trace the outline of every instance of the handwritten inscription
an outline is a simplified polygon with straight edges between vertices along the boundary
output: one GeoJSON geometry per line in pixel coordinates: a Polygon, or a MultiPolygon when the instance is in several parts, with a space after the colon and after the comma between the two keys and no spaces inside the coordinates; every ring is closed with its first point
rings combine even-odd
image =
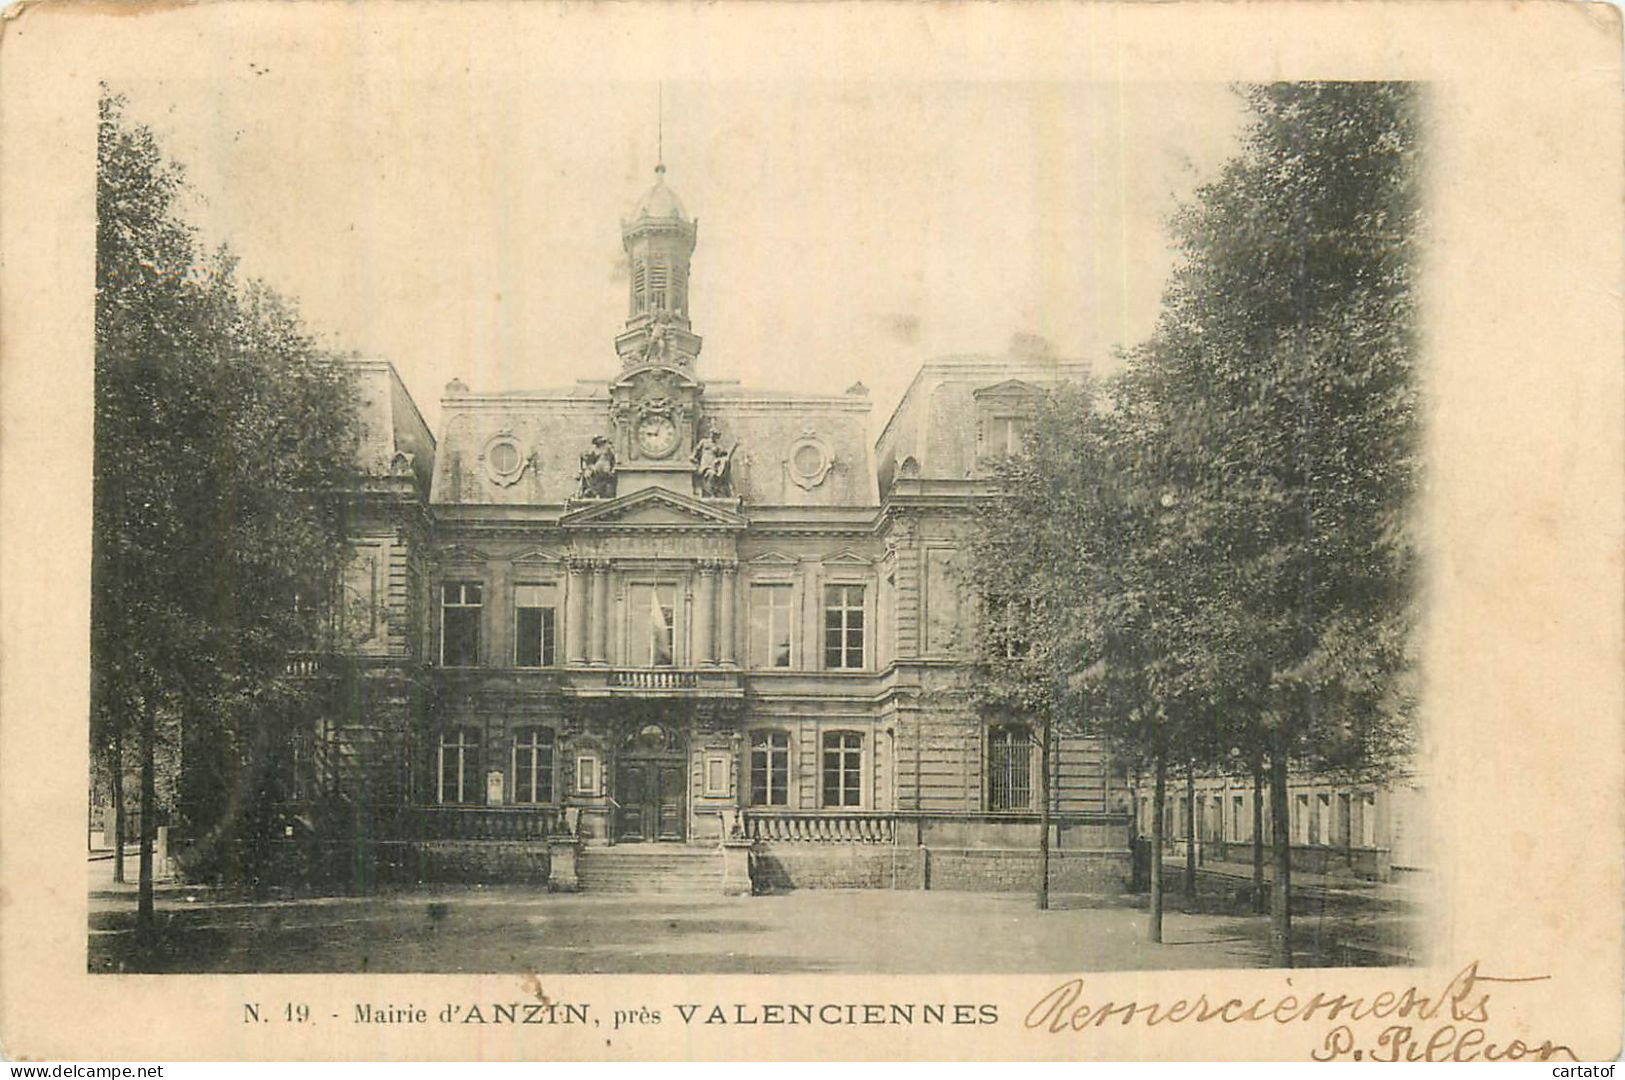
{"type": "Polygon", "coordinates": [[[1368,998],[1322,992],[1303,997],[1291,993],[1248,1000],[1201,995],[1169,1001],[1086,1002],[1084,979],[1076,978],[1056,986],[1029,1009],[1024,1019],[1024,1027],[1049,1033],[1082,1032],[1114,1023],[1125,1027],[1138,1024],[1150,1028],[1181,1024],[1332,1024],[1319,1046],[1310,1052],[1314,1060],[1451,1061],[1576,1058],[1570,1047],[1553,1042],[1491,1041],[1490,990],[1497,984],[1542,981],[1549,976],[1511,977],[1483,975],[1476,961],[1465,966],[1437,992],[1417,986],[1379,992],[1368,998]],[[1360,1045],[1352,1025],[1373,1020],[1387,1022],[1369,1045],[1360,1045]]]}

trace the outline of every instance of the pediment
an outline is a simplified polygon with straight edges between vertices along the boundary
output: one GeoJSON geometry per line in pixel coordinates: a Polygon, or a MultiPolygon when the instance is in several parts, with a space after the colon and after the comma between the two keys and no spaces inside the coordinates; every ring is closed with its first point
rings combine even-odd
{"type": "Polygon", "coordinates": [[[490,557],[485,551],[461,545],[453,545],[442,549],[439,553],[439,560],[443,563],[485,563],[490,557]]]}
{"type": "Polygon", "coordinates": [[[1010,379],[997,384],[976,389],[972,395],[977,399],[1030,400],[1044,395],[1043,389],[1031,383],[1018,379],[1010,379]]]}
{"type": "Polygon", "coordinates": [[[829,566],[860,566],[867,567],[873,565],[871,560],[850,549],[846,549],[822,560],[822,565],[829,566]]]}
{"type": "Polygon", "coordinates": [[[798,564],[799,560],[785,553],[777,551],[768,551],[753,557],[747,561],[749,565],[758,566],[794,566],[798,564]]]}
{"type": "Polygon", "coordinates": [[[655,529],[743,529],[747,520],[734,509],[735,500],[728,500],[725,504],[688,497],[658,488],[650,488],[627,496],[576,506],[560,518],[560,525],[567,528],[655,529]]]}
{"type": "Polygon", "coordinates": [[[557,565],[563,561],[559,556],[540,549],[533,549],[514,556],[511,561],[516,564],[539,565],[557,565]]]}

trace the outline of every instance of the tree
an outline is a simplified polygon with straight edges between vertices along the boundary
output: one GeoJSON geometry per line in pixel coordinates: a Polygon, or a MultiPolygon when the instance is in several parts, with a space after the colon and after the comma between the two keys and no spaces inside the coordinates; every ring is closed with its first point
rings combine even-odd
{"type": "Polygon", "coordinates": [[[1420,216],[1417,182],[1418,122],[1414,88],[1401,84],[1299,83],[1246,89],[1252,119],[1240,152],[1174,221],[1185,260],[1172,279],[1155,333],[1131,358],[1131,376],[1148,384],[1155,410],[1193,437],[1178,442],[1180,488],[1198,504],[1208,539],[1201,588],[1214,623],[1210,653],[1237,660],[1213,690],[1246,718],[1224,734],[1250,757],[1267,764],[1273,823],[1272,960],[1291,965],[1290,834],[1286,789],[1291,764],[1380,770],[1409,752],[1413,722],[1414,545],[1408,515],[1417,480],[1414,255],[1420,216]]]}
{"type": "Polygon", "coordinates": [[[1038,908],[1049,907],[1049,849],[1053,795],[1050,789],[1051,758],[1058,729],[1081,732],[1086,726],[1085,704],[1069,681],[1086,654],[1075,603],[1081,555],[1074,538],[1083,535],[1092,514],[1087,502],[1088,478],[1095,464],[1087,449],[1096,435],[1092,414],[1092,386],[1062,386],[1040,405],[1023,452],[996,463],[994,492],[979,506],[973,528],[965,542],[961,571],[979,600],[971,680],[974,702],[984,712],[1021,718],[1033,724],[1039,755],[1039,781],[1035,795],[1040,814],[1038,908]]]}
{"type": "Polygon", "coordinates": [[[1119,755],[1155,774],[1150,938],[1160,940],[1163,810],[1168,762],[1203,767],[1240,759],[1268,778],[1273,824],[1272,960],[1291,965],[1288,768],[1295,763],[1378,772],[1408,754],[1413,723],[1414,552],[1408,514],[1416,480],[1413,255],[1420,214],[1416,189],[1417,124],[1413,90],[1396,84],[1281,84],[1245,90],[1253,118],[1240,152],[1173,222],[1184,257],[1170,281],[1155,333],[1127,355],[1125,371],[1103,389],[1061,389],[1041,406],[1025,453],[1005,463],[969,548],[971,574],[989,598],[977,677],[983,702],[1052,721],[1059,716],[1107,737],[1119,755]],[[1012,619],[1027,627],[1027,646],[1015,657],[1002,650],[1012,619]]]}
{"type": "Polygon", "coordinates": [[[227,252],[203,259],[194,232],[181,213],[183,170],[164,157],[150,129],[126,121],[123,99],[103,90],[98,134],[96,356],[92,598],[92,738],[116,745],[135,735],[141,780],[139,928],[153,927],[152,858],[161,787],[196,779],[196,752],[212,752],[219,791],[181,791],[172,801],[190,805],[193,829],[228,828],[242,813],[240,777],[255,730],[305,691],[284,673],[288,653],[319,644],[326,627],[311,616],[309,598],[328,598],[349,553],[341,494],[355,469],[356,415],[347,372],[302,330],[291,308],[261,286],[239,284],[227,252]],[[174,777],[179,742],[185,742],[188,775],[174,777]]]}
{"type": "MultiPolygon", "coordinates": [[[[999,463],[993,494],[982,504],[966,548],[965,571],[983,598],[973,678],[980,708],[1032,718],[1038,727],[1042,770],[1040,864],[1047,865],[1049,826],[1048,758],[1058,731],[1098,734],[1108,739],[1116,755],[1155,770],[1157,807],[1152,826],[1150,939],[1161,940],[1163,804],[1167,762],[1208,753],[1209,738],[1199,721],[1211,708],[1201,695],[1201,669],[1191,657],[1202,615],[1181,578],[1193,530],[1163,504],[1164,442],[1136,394],[1139,384],[1112,385],[1112,409],[1100,409],[1100,389],[1090,384],[1059,386],[1038,403],[1023,452],[999,463]]],[[[1039,907],[1047,905],[1047,876],[1041,878],[1039,907]]]]}

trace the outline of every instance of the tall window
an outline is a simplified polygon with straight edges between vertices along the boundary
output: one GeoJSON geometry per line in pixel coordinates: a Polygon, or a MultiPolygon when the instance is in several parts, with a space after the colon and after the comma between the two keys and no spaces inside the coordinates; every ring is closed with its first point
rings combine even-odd
{"type": "Polygon", "coordinates": [[[483,791],[480,781],[480,733],[476,727],[458,727],[443,732],[438,751],[438,802],[451,804],[480,802],[483,791]]]}
{"type": "Polygon", "coordinates": [[[554,747],[554,732],[549,728],[532,727],[520,729],[515,733],[513,755],[514,803],[548,803],[553,801],[554,747]]]}
{"type": "Polygon", "coordinates": [[[482,587],[479,583],[449,582],[442,585],[442,624],[441,663],[446,666],[473,666],[479,663],[480,622],[482,607],[482,587]]]}
{"type": "Polygon", "coordinates": [[[521,667],[540,667],[553,666],[555,661],[556,600],[552,586],[520,585],[515,587],[515,665],[521,667]]]}
{"type": "Polygon", "coordinates": [[[1024,600],[1006,596],[992,595],[986,599],[985,619],[987,619],[988,643],[995,655],[1010,659],[1018,659],[1027,655],[1029,640],[1028,636],[1031,623],[1031,604],[1024,600]]]}
{"type": "Polygon", "coordinates": [[[990,810],[1019,810],[1032,808],[1031,759],[1031,730],[1023,725],[1007,725],[992,728],[989,733],[989,786],[988,793],[990,810]]]}
{"type": "Polygon", "coordinates": [[[1024,448],[1029,422],[1028,418],[1021,416],[1006,415],[990,417],[986,422],[985,453],[995,456],[1019,455],[1024,448]]]}
{"type": "Polygon", "coordinates": [[[792,587],[788,584],[758,584],[751,589],[751,615],[752,657],[755,667],[789,669],[792,665],[792,587]]]}
{"type": "Polygon", "coordinates": [[[759,806],[783,806],[788,804],[789,758],[789,734],[782,731],[759,731],[752,734],[750,764],[751,804],[759,806]]]}
{"type": "Polygon", "coordinates": [[[627,617],[629,654],[634,665],[647,667],[670,666],[675,663],[675,586],[668,584],[641,584],[631,587],[627,617]]]}
{"type": "Polygon", "coordinates": [[[862,669],[864,661],[864,590],[862,585],[830,585],[825,587],[825,667],[831,669],[862,669]]]}
{"type": "Polygon", "coordinates": [[[855,732],[829,732],[823,736],[823,805],[827,807],[855,807],[861,805],[862,777],[862,736],[855,732]]]}

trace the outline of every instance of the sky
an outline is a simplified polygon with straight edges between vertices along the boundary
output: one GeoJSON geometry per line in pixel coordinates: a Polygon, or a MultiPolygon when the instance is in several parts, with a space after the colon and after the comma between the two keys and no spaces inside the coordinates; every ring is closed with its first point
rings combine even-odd
{"type": "Polygon", "coordinates": [[[456,377],[476,391],[528,390],[611,376],[619,368],[611,342],[626,318],[626,270],[619,225],[649,186],[662,147],[669,185],[700,224],[691,285],[691,319],[705,342],[698,374],[773,389],[839,393],[860,380],[872,390],[876,433],[924,359],[953,353],[1002,352],[1017,332],[1047,337],[1057,352],[1111,370],[1114,351],[1148,335],[1172,260],[1165,220],[1233,152],[1242,114],[1236,95],[1220,84],[957,82],[556,80],[520,69],[428,68],[406,80],[291,77],[246,59],[201,81],[154,78],[119,84],[133,119],[151,125],[168,154],[184,165],[192,192],[185,209],[208,243],[230,242],[246,275],[262,278],[293,301],[326,345],[392,360],[430,425],[438,430],[442,387],[456,377]]]}

